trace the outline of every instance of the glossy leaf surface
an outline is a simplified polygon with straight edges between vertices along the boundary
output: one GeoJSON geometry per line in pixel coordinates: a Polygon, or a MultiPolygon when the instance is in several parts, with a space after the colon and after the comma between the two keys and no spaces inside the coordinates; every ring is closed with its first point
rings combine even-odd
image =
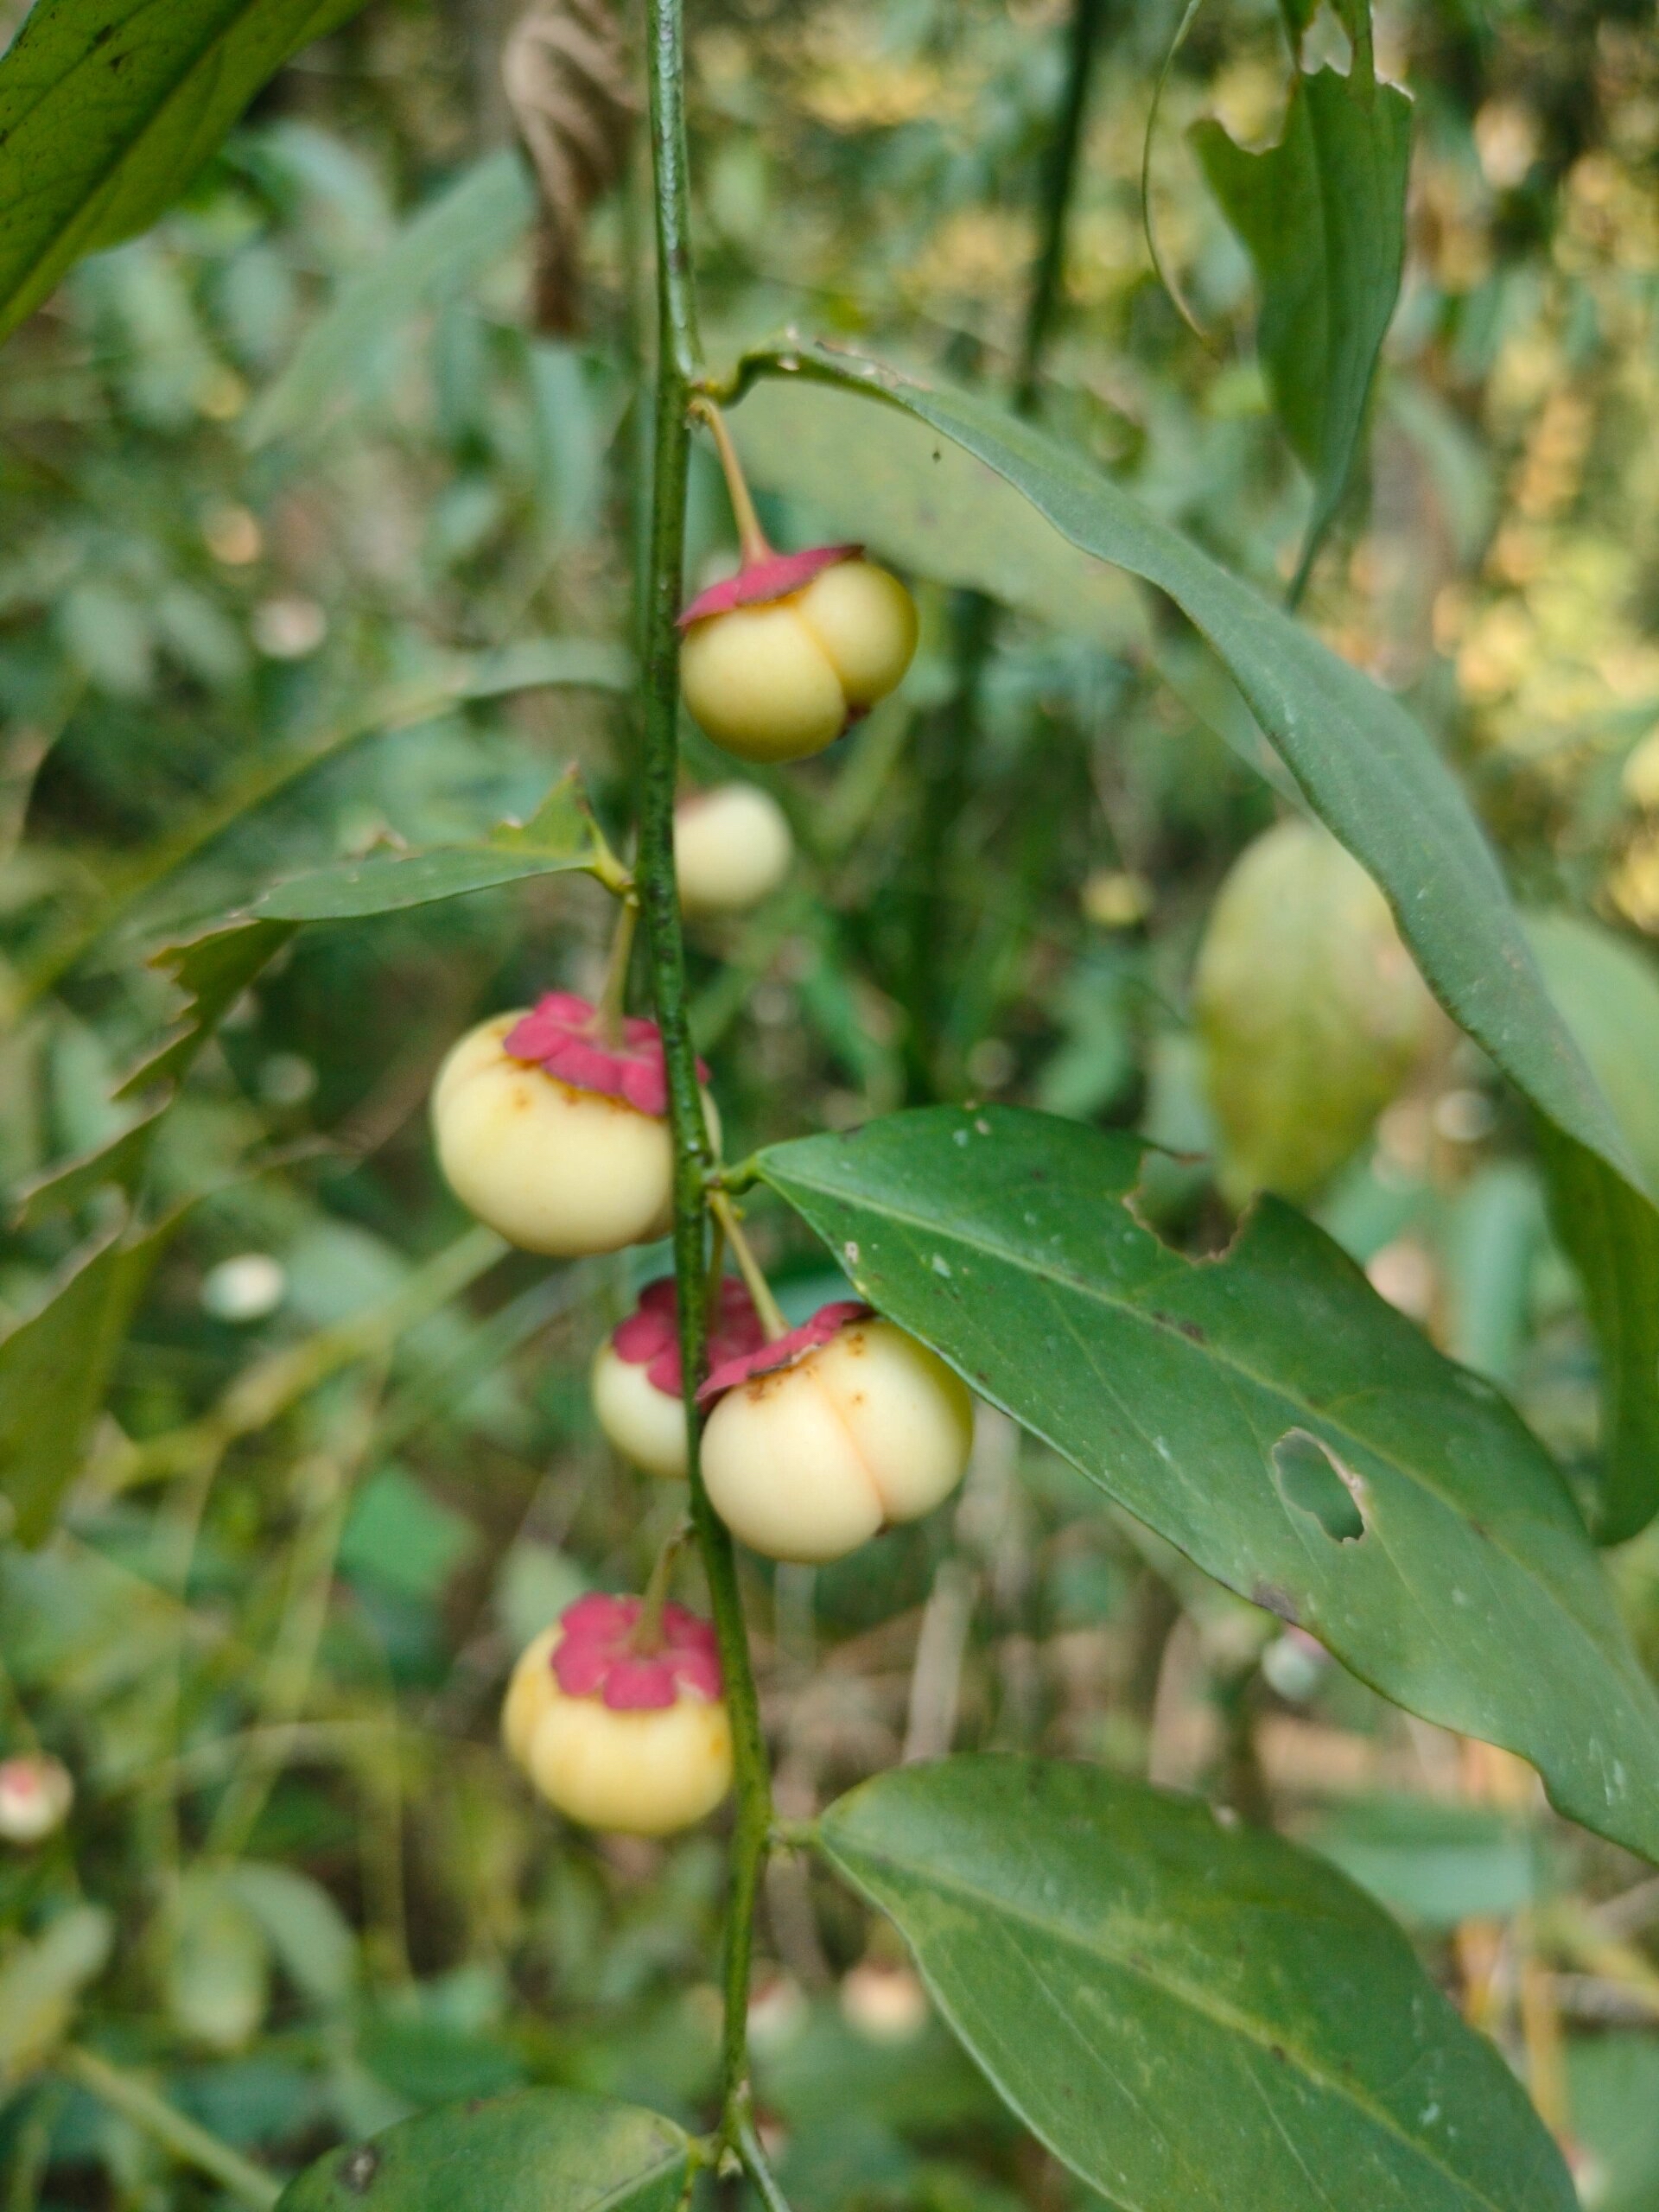
{"type": "Polygon", "coordinates": [[[280,2198],[278,2212],[673,2212],[689,2178],[690,2144],[677,2126],[655,2113],[569,2089],[536,2089],[495,2100],[441,2107],[394,2126],[365,2145],[335,2150],[296,2177],[280,2198]]]}
{"type": "Polygon", "coordinates": [[[1492,1387],[1443,1358],[1322,1232],[1283,1203],[1263,1198],[1224,1257],[1196,1262],[1170,1250],[1138,1218],[1133,1200],[1147,1149],[1140,1141],[1012,1108],[924,1109],[886,1118],[848,1136],[809,1138],[763,1152],[760,1170],[834,1249],[861,1294],[938,1350],[975,1388],[1050,1442],[1133,1514],[1242,1595],[1303,1625],[1388,1697],[1442,1725],[1506,1745],[1535,1764],[1560,1808],[1603,1834],[1659,1859],[1659,1702],[1619,1624],[1612,1595],[1573,1503],[1548,1456],[1492,1387]]]}
{"type": "Polygon", "coordinates": [[[1014,2110],[1059,2158],[1111,2203],[1141,2212],[1226,2212],[1241,2206],[1306,2212],[1571,2212],[1577,2200],[1559,2153],[1495,2046],[1470,2030],[1424,1974],[1400,1930],[1338,1872],[1274,1836],[1221,1825],[1207,1808],[1082,1765],[983,1756],[897,1769],[857,1789],[823,1815],[821,1840],[832,1862],[900,1928],[944,2015],[1014,2110]]]}
{"type": "MultiPolygon", "coordinates": [[[[1179,605],[1213,646],[1313,810],[1366,868],[1388,898],[1402,935],[1439,1001],[1570,1145],[1596,1154],[1614,1173],[1606,1194],[1622,1217],[1616,1251],[1642,1250],[1659,1232],[1644,1179],[1568,1027],[1553,1005],[1491,850],[1456,783],[1416,723],[1392,696],[1063,446],[983,400],[823,344],[802,344],[748,356],[745,373],[807,376],[898,407],[957,442],[1014,486],[1071,543],[1155,584],[1179,605]]],[[[1635,1378],[1644,1391],[1659,1394],[1659,1375],[1635,1378]]]]}
{"type": "Polygon", "coordinates": [[[118,242],[149,225],[192,181],[261,86],[299,48],[350,19],[364,0],[38,0],[0,63],[0,332],[10,328],[44,299],[70,264],[87,252],[118,242]]]}

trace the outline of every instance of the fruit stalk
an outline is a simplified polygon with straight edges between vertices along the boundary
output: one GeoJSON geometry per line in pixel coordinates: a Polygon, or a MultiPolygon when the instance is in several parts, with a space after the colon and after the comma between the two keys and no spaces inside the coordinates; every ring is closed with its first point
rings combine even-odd
{"type": "Polygon", "coordinates": [[[673,817],[677,769],[678,663],[690,404],[702,374],[690,232],[681,0],[648,0],[648,86],[655,211],[658,347],[653,483],[643,647],[645,747],[639,806],[638,887],[647,937],[657,1016],[665,1053],[675,1154],[674,1250],[693,1526],[709,1584],[733,1736],[736,1801],[725,1965],[721,2140],[731,2144],[747,2093],[747,2025],[753,1918],[772,1824],[770,1780],[732,1540],[712,1510],[701,1474],[696,1394],[705,1363],[706,1178],[713,1163],[703,1122],[689,1018],[684,951],[674,871],[673,817]]]}

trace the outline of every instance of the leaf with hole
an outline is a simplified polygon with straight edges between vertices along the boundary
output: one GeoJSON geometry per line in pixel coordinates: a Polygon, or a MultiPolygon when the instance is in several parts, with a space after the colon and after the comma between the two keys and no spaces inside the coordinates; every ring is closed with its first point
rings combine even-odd
{"type": "Polygon", "coordinates": [[[75,259],[146,228],[191,183],[261,86],[298,49],[351,19],[364,0],[37,0],[0,62],[0,333],[11,327],[44,299],[75,259]]]}
{"type": "Polygon", "coordinates": [[[1051,1443],[1122,1505],[1225,1585],[1308,1629],[1357,1674],[1409,1711],[1516,1751],[1538,1767],[1559,1808],[1600,1833],[1659,1860],[1659,1700],[1629,1644],[1594,1549],[1554,1465],[1493,1388],[1443,1358],[1322,1232],[1281,1201],[1262,1200],[1224,1256],[1197,1262],[1168,1249],[1137,1216],[1135,1196],[1149,1149],[1140,1141],[1013,1108],[923,1109],[763,1151],[759,1170],[841,1256],[859,1294],[938,1350],[976,1389],[1051,1443]]]}
{"type": "Polygon", "coordinates": [[[652,2112],[573,2090],[539,2088],[495,2100],[441,2107],[391,2127],[366,2144],[334,2150],[295,2178],[280,2198],[276,2212],[674,2212],[690,2181],[690,2145],[678,2126],[652,2112]]]}
{"type": "MultiPolygon", "coordinates": [[[[1628,1228],[1616,1249],[1641,1249],[1653,1235],[1654,1206],[1630,1147],[1548,994],[1493,855],[1453,779],[1403,706],[1292,619],[1271,606],[1067,448],[988,402],[821,342],[763,348],[746,357],[741,376],[804,376],[903,410],[963,447],[1015,486],[1062,535],[1093,556],[1127,569],[1166,592],[1210,642],[1314,812],[1375,878],[1424,977],[1446,1009],[1569,1143],[1598,1156],[1613,1172],[1607,1195],[1628,1228]]],[[[1643,1386],[1659,1393],[1659,1375],[1643,1386]]]]}
{"type": "Polygon", "coordinates": [[[899,1928],[944,2017],[1015,2113],[1085,2183],[1125,2212],[1573,2212],[1576,2196],[1560,2154],[1496,2047],[1468,2027],[1427,1977],[1397,1927],[1336,1870],[1278,1837],[1220,1823],[1208,1808],[1080,1764],[980,1756],[894,1770],[855,1789],[822,1815],[819,1837],[830,1861],[899,1928]]]}

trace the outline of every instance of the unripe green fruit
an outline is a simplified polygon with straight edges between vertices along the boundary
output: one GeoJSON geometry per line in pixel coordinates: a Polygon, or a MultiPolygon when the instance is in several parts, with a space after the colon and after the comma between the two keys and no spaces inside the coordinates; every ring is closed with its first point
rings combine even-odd
{"type": "Polygon", "coordinates": [[[842,1557],[890,1524],[917,1519],[939,1503],[958,1484],[966,1468],[973,1433],[972,1398],[959,1379],[930,1351],[889,1322],[868,1316],[843,1324],[829,1340],[791,1363],[735,1385],[717,1400],[704,1432],[701,1465],[710,1498],[733,1534],[760,1554],[785,1562],[823,1563],[842,1557]]]}
{"type": "Polygon", "coordinates": [[[734,783],[690,796],[677,806],[674,824],[674,855],[680,903],[686,915],[741,912],[757,905],[785,880],[793,856],[793,841],[784,810],[768,793],[748,783],[734,783]]]}
{"type": "Polygon", "coordinates": [[[916,648],[918,625],[914,602],[899,580],[861,557],[838,560],[787,596],[737,606],[690,621],[680,650],[682,683],[687,708],[710,739],[741,758],[760,762],[792,761],[820,751],[900,681],[916,648]]]}
{"type": "Polygon", "coordinates": [[[503,1745],[540,1795],[572,1821],[607,1832],[658,1836],[693,1825],[715,1808],[730,1789],[733,1764],[730,1724],[724,1702],[681,1688],[667,1705],[629,1710],[614,1709],[597,1695],[571,1695],[561,1688],[551,1663],[566,1632],[559,1623],[531,1643],[514,1668],[502,1714],[503,1745]]]}
{"type": "MultiPolygon", "coordinates": [[[[480,1023],[454,1046],[438,1074],[432,1097],[433,1126],[441,1167],[455,1194],[476,1217],[521,1248],[550,1256],[570,1257],[613,1250],[665,1234],[671,1220],[673,1150],[667,1122],[617,1098],[569,1084],[505,1052],[502,1041],[524,1017],[515,1011],[480,1023]]],[[[704,1098],[712,1133],[719,1128],[711,1101],[704,1098]]]]}
{"type": "Polygon", "coordinates": [[[1430,1046],[1440,1025],[1439,1012],[1399,936],[1386,901],[1368,874],[1321,828],[1295,819],[1281,823],[1247,848],[1223,884],[1206,926],[1194,976],[1193,1004],[1204,1049],[1205,1086],[1222,1141],[1221,1187],[1236,1204],[1263,1186],[1294,1198],[1315,1191],[1356,1148],[1430,1046]]]}

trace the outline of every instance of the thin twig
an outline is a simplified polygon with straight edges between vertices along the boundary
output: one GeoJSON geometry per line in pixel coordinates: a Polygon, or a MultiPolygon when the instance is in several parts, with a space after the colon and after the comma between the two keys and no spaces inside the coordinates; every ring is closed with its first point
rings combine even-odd
{"type": "Polygon", "coordinates": [[[180,2160],[213,2178],[256,2212],[268,2212],[281,2193],[281,2185],[273,2177],[162,2099],[140,2075],[119,2069],[94,2051],[71,2044],[56,2053],[55,2069],[163,2145],[180,2160]]]}

